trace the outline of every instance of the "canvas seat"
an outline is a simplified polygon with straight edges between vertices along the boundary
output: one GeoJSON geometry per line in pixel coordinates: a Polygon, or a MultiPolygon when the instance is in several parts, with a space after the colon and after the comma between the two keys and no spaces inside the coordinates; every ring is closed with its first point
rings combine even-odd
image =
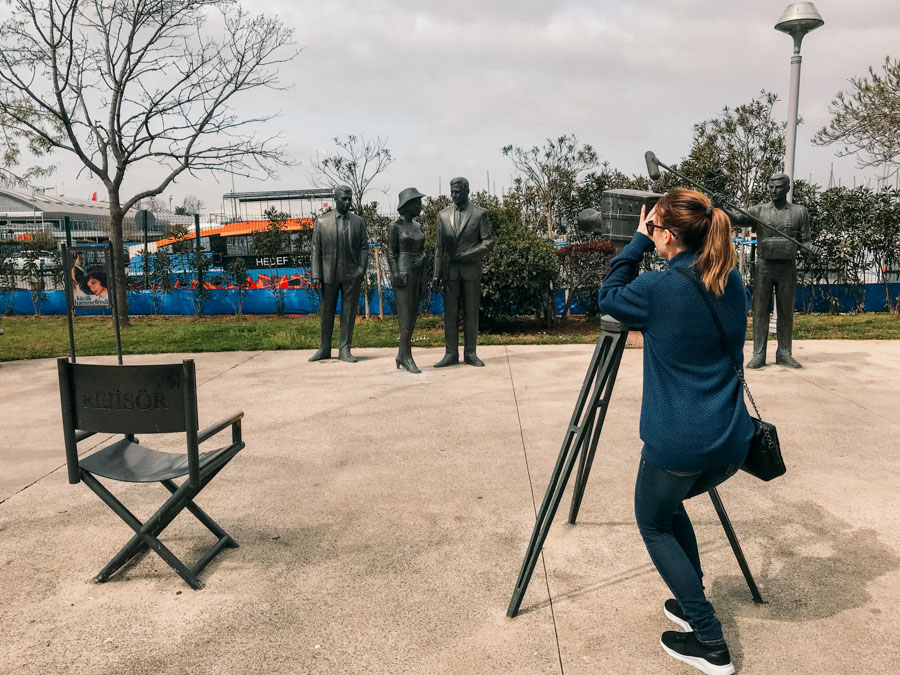
{"type": "MultiPolygon", "coordinates": [[[[173,453],[158,451],[124,438],[86,457],[80,459],[80,467],[94,475],[125,482],[158,482],[182,477],[189,474],[188,458],[186,454],[173,453]]],[[[199,453],[199,463],[201,471],[211,462],[228,450],[231,446],[226,446],[213,451],[199,453]]]]}
{"type": "Polygon", "coordinates": [[[152,548],[194,589],[204,588],[198,574],[223,548],[237,548],[237,543],[192,500],[244,446],[241,435],[242,412],[230,415],[202,431],[198,430],[195,365],[189,358],[178,364],[126,366],[75,364],[61,357],[58,361],[61,402],[69,483],[84,482],[136,533],[93,580],[99,583],[106,581],[119,569],[142,553],[152,548]],[[159,540],[159,535],[184,508],[189,511],[218,538],[195,565],[189,568],[159,540]],[[169,491],[171,497],[145,522],[141,522],[98,480],[98,476],[109,480],[140,483],[159,482],[169,491]],[[136,434],[149,435],[163,433],[185,433],[185,453],[161,452],[141,443],[136,434]],[[77,443],[98,433],[122,434],[121,438],[83,458],[79,457],[77,443]],[[200,454],[199,446],[225,429],[231,429],[231,443],[200,454]],[[179,486],[173,479],[187,477],[179,486]]]}

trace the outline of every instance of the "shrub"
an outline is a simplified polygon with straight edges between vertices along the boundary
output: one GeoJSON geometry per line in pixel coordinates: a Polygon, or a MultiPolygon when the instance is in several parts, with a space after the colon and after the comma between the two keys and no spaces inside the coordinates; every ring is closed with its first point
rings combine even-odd
{"type": "Polygon", "coordinates": [[[568,244],[555,250],[560,264],[562,285],[568,289],[569,293],[562,314],[562,319],[565,319],[576,296],[580,297],[587,296],[589,305],[588,312],[592,309],[590,299],[593,295],[593,304],[596,304],[596,295],[608,271],[609,262],[615,251],[613,244],[607,240],[594,240],[589,242],[568,244]]]}
{"type": "Polygon", "coordinates": [[[508,197],[501,202],[498,198],[480,192],[472,199],[476,204],[488,210],[492,221],[494,249],[485,260],[482,287],[481,316],[487,327],[500,318],[534,313],[538,314],[545,324],[552,323],[553,317],[550,302],[552,283],[558,278],[559,266],[552,242],[544,239],[524,226],[521,219],[521,210],[515,200],[508,197]]]}

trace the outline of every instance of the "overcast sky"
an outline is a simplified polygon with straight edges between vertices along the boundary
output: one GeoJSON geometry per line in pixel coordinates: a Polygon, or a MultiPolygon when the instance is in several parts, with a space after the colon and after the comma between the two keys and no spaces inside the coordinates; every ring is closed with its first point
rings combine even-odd
{"type": "MultiPolygon", "coordinates": [[[[592,144],[602,159],[626,173],[644,173],[643,153],[650,148],[666,163],[678,162],[690,151],[693,124],[717,115],[723,107],[747,103],[763,89],[779,94],[776,118],[786,119],[792,39],[772,28],[788,3],[783,0],[621,0],[614,2],[479,0],[272,0],[261,5],[293,27],[301,54],[280,72],[290,89],[243,101],[241,106],[263,106],[282,111],[267,130],[282,133],[297,167],[282,170],[279,181],[234,180],[237,191],[312,187],[310,158],[330,148],[332,137],[354,133],[385,137],[396,160],[375,185],[389,190],[387,196],[373,193],[368,198],[395,205],[397,192],[411,185],[428,194],[447,191],[450,177],[466,175],[475,190],[487,187],[487,174],[498,193],[511,184],[512,165],[499,151],[504,144],[541,145],[546,138],[574,132],[580,141],[592,144]]],[[[799,111],[805,122],[799,129],[795,175],[826,185],[831,167],[845,185],[874,174],[858,169],[853,158],[835,158],[833,148],[813,148],[809,137],[829,120],[827,105],[852,76],[864,75],[871,64],[880,70],[884,57],[900,58],[900,2],[895,0],[815,0],[825,25],[804,38],[799,111]]],[[[170,191],[177,205],[186,194],[199,195],[207,211],[221,211],[221,194],[232,189],[230,176],[200,180],[183,179],[170,191]]],[[[56,179],[69,196],[88,196],[102,186],[85,178],[74,180],[77,164],[66,161],[56,179]]]]}

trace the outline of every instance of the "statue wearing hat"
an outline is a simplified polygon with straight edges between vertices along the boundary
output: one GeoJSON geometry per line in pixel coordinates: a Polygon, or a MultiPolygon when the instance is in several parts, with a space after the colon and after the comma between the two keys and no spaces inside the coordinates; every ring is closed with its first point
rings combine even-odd
{"type": "Polygon", "coordinates": [[[425,236],[420,226],[414,219],[421,213],[423,194],[411,187],[400,192],[397,210],[401,216],[390,224],[388,230],[387,256],[392,278],[400,333],[398,354],[395,361],[398,369],[402,367],[412,373],[421,373],[413,359],[411,349],[411,340],[417,317],[419,304],[424,296],[426,285],[425,262],[425,236]]]}
{"type": "Polygon", "coordinates": [[[460,296],[464,297],[465,313],[463,318],[464,330],[464,362],[473,366],[484,366],[476,354],[476,349],[481,292],[482,260],[493,248],[490,219],[486,210],[472,204],[469,200],[469,184],[466,178],[457,177],[450,181],[450,193],[454,205],[440,211],[437,218],[434,270],[434,279],[442,281],[444,297],[445,355],[434,367],[443,367],[459,363],[458,346],[458,317],[460,296]]]}
{"type": "Polygon", "coordinates": [[[321,331],[320,346],[309,360],[314,361],[330,358],[335,311],[339,292],[341,296],[341,313],[339,359],[351,363],[357,361],[350,351],[362,280],[368,267],[368,239],[364,219],[350,211],[353,190],[347,186],[337,186],[334,191],[335,209],[323,214],[316,219],[312,239],[311,277],[314,284],[321,285],[321,331]]]}

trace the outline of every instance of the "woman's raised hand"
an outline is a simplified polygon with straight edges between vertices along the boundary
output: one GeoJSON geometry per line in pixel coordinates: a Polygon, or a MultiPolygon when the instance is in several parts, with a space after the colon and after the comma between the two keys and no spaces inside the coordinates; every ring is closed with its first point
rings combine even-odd
{"type": "Polygon", "coordinates": [[[639,224],[637,230],[637,232],[649,237],[649,234],[646,227],[647,214],[646,213],[646,204],[642,205],[639,220],[639,224]]]}
{"type": "Polygon", "coordinates": [[[650,210],[649,215],[646,211],[646,205],[642,205],[637,232],[649,237],[650,235],[646,225],[648,221],[652,223],[656,215],[656,205],[650,210]]]}

